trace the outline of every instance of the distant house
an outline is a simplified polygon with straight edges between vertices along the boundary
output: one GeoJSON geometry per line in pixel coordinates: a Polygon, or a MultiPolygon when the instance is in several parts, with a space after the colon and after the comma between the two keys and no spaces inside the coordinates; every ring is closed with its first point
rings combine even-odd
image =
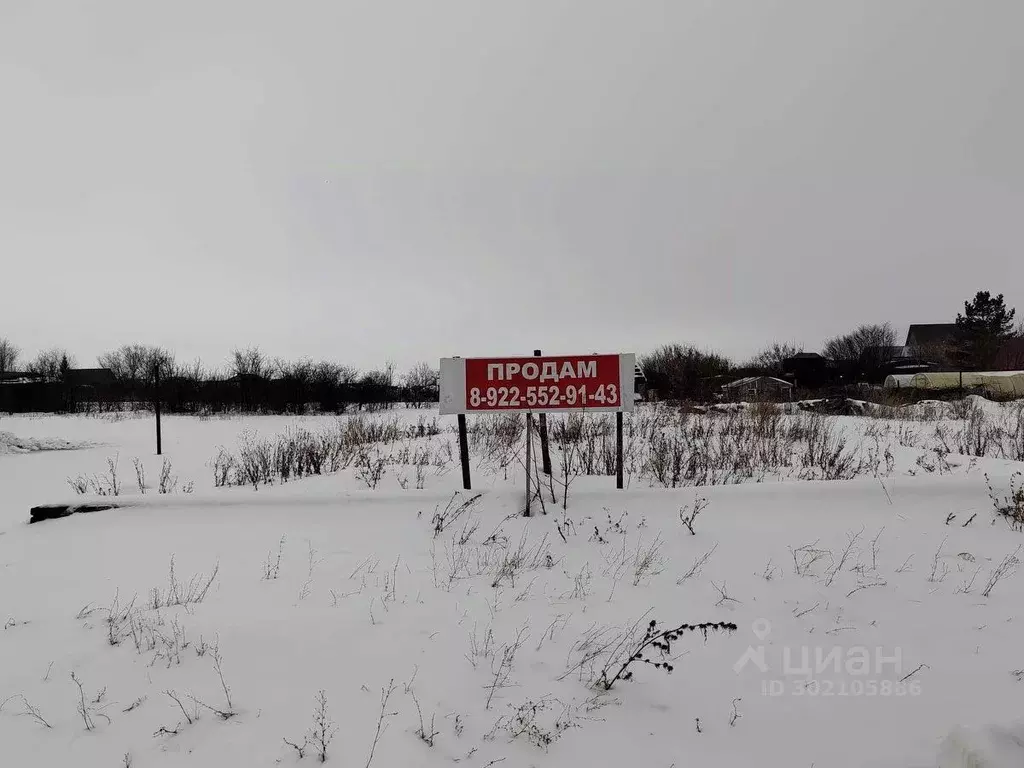
{"type": "Polygon", "coordinates": [[[879,369],[877,380],[881,381],[890,376],[901,376],[934,371],[938,367],[936,363],[913,357],[904,357],[890,360],[879,369]]]}
{"type": "Polygon", "coordinates": [[[939,324],[912,324],[909,328],[905,346],[909,357],[930,361],[945,366],[950,366],[952,354],[956,339],[956,325],[952,323],[941,323],[939,324]]]}
{"type": "Polygon", "coordinates": [[[911,324],[909,328],[905,346],[911,348],[930,347],[936,345],[950,344],[955,340],[956,328],[955,323],[941,323],[939,324],[911,324]]]}
{"type": "Polygon", "coordinates": [[[870,363],[881,364],[893,360],[910,357],[911,353],[910,348],[906,346],[870,346],[865,348],[861,353],[860,358],[860,363],[870,363]]]}
{"type": "Polygon", "coordinates": [[[0,385],[30,384],[38,381],[42,378],[37,374],[25,372],[9,371],[0,373],[0,385]]]}
{"type": "Polygon", "coordinates": [[[104,368],[92,368],[88,369],[70,369],[67,373],[67,383],[72,386],[77,387],[95,387],[100,388],[112,386],[116,380],[111,370],[104,368]]]}
{"type": "Polygon", "coordinates": [[[782,379],[768,376],[751,376],[723,385],[722,389],[728,399],[732,401],[757,401],[761,400],[780,401],[792,400],[793,384],[782,379]]]}
{"type": "Polygon", "coordinates": [[[808,352],[802,352],[784,360],[782,364],[783,371],[787,379],[791,379],[796,386],[807,389],[816,389],[833,383],[838,379],[839,375],[836,365],[818,353],[808,352]]]}
{"type": "Polygon", "coordinates": [[[634,401],[641,401],[646,399],[648,392],[648,385],[646,376],[639,362],[635,363],[634,378],[634,401]]]}
{"type": "MultiPolygon", "coordinates": [[[[115,377],[109,369],[97,368],[93,369],[69,369],[66,374],[66,378],[63,383],[75,387],[89,386],[94,387],[109,387],[115,383],[115,377]]],[[[23,372],[0,373],[0,384],[23,384],[46,383],[47,379],[43,374],[23,372]]]]}
{"type": "Polygon", "coordinates": [[[1003,344],[996,356],[993,368],[997,371],[1020,371],[1024,370],[1024,337],[1017,337],[1008,341],[1003,344]]]}

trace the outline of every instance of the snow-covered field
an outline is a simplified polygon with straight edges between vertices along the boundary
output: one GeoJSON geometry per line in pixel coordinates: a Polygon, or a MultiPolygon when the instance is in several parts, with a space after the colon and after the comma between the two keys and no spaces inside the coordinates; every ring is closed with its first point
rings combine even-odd
{"type": "Polygon", "coordinates": [[[11,766],[245,766],[306,764],[319,761],[318,714],[324,701],[327,763],[342,766],[807,766],[967,766],[961,747],[986,750],[989,765],[1024,765],[1019,726],[1024,700],[1024,578],[1017,572],[1024,536],[995,511],[1009,493],[1024,442],[1019,409],[976,400],[959,407],[918,408],[891,419],[772,414],[761,410],[687,418],[648,406],[627,419],[626,489],[618,492],[608,472],[609,423],[596,417],[565,431],[552,419],[553,474],[525,520],[522,423],[507,419],[471,420],[474,491],[462,493],[454,422],[421,409],[358,417],[164,418],[164,460],[155,456],[153,417],[0,417],[0,433],[9,433],[0,462],[0,756],[11,766]],[[123,507],[28,526],[30,506],[96,497],[123,507]],[[707,622],[717,626],[672,632],[665,656],[644,636],[707,622]],[[146,476],[140,494],[134,458],[146,476]]]}

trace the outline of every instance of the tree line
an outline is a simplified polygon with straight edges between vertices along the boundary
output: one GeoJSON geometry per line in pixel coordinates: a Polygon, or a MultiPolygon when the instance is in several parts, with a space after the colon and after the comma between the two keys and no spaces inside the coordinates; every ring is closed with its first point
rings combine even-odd
{"type": "Polygon", "coordinates": [[[179,362],[172,351],[155,345],[127,344],[98,356],[97,365],[103,375],[82,375],[71,352],[57,348],[45,350],[19,367],[19,351],[13,343],[0,337],[0,374],[28,373],[32,380],[19,386],[0,388],[0,410],[77,411],[89,408],[106,409],[148,405],[157,397],[168,412],[194,413],[250,410],[280,413],[306,411],[312,407],[328,411],[340,411],[348,407],[379,408],[402,402],[418,405],[437,402],[439,370],[423,361],[400,375],[392,362],[378,369],[360,372],[356,368],[330,361],[292,360],[268,356],[256,346],[233,350],[224,369],[207,368],[201,361],[179,362]]]}
{"type": "MultiPolygon", "coordinates": [[[[22,369],[40,382],[36,395],[18,410],[75,410],[82,401],[113,405],[148,402],[154,397],[157,376],[161,377],[160,398],[168,410],[186,412],[214,411],[238,408],[277,412],[300,411],[312,406],[334,411],[348,406],[379,407],[398,402],[421,404],[437,402],[438,368],[422,361],[401,375],[392,363],[366,372],[331,361],[289,360],[268,356],[257,347],[234,349],[224,369],[209,369],[200,362],[179,362],[172,351],[153,345],[127,344],[98,356],[97,366],[110,371],[111,382],[73,386],[74,355],[60,348],[46,349],[19,367],[20,351],[14,343],[0,336],[0,377],[22,369]]],[[[648,387],[664,399],[709,399],[725,379],[746,375],[786,376],[787,362],[806,350],[798,343],[772,343],[746,361],[737,362],[720,353],[685,344],[668,344],[639,357],[648,387]]],[[[1008,340],[1024,337],[1024,327],[1014,327],[1015,310],[1006,307],[1003,295],[980,291],[956,315],[953,339],[914,352],[949,370],[985,370],[991,367],[1008,340]]],[[[838,368],[844,383],[876,380],[899,346],[894,326],[887,322],[861,326],[825,341],[820,354],[838,368]]],[[[0,410],[14,410],[9,402],[0,401],[0,410]]],[[[1014,363],[1024,367],[1024,358],[1014,363]]]]}
{"type": "MultiPolygon", "coordinates": [[[[1004,295],[980,291],[964,304],[964,310],[950,321],[954,327],[951,336],[945,340],[904,351],[893,326],[888,322],[862,324],[847,333],[826,339],[819,353],[835,370],[835,382],[840,384],[879,383],[896,355],[905,354],[931,364],[942,370],[982,371],[991,370],[998,365],[1024,369],[1024,354],[1002,355],[1009,341],[1024,338],[1024,324],[1014,327],[1015,309],[1006,307],[1004,295]]],[[[720,353],[682,344],[666,345],[640,358],[640,363],[646,375],[648,386],[664,399],[710,399],[724,380],[751,375],[768,375],[783,378],[789,373],[787,363],[806,350],[800,343],[775,343],[767,346],[748,360],[737,362],[720,353]]]]}

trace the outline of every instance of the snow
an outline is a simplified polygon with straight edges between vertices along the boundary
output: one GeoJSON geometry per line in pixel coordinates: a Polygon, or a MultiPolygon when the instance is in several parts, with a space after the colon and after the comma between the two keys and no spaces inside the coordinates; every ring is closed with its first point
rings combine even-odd
{"type": "Polygon", "coordinates": [[[32,438],[24,439],[8,432],[0,432],[0,455],[14,453],[26,453],[39,451],[60,450],[71,450],[85,446],[62,440],[47,439],[41,440],[32,438]]]}
{"type": "MultiPolygon", "coordinates": [[[[317,760],[310,745],[303,760],[283,739],[302,745],[321,689],[337,732],[327,751],[328,764],[366,766],[380,718],[382,689],[394,680],[372,766],[734,765],[739,766],[1021,766],[1021,610],[1024,586],[1013,557],[1024,538],[994,516],[984,472],[1001,493],[1021,462],[993,457],[935,456],[932,422],[829,417],[848,439],[868,451],[893,451],[892,468],[841,482],[799,481],[797,472],[780,472],[738,485],[664,488],[635,472],[624,492],[607,475],[573,480],[564,511],[545,490],[545,513],[522,519],[522,467],[474,452],[474,491],[461,493],[458,463],[429,469],[423,490],[400,487],[401,467],[390,467],[373,490],[353,466],[334,474],[260,487],[214,488],[210,462],[221,446],[234,451],[242,432],[270,437],[289,429],[330,430],[335,417],[164,418],[164,446],[180,490],[161,496],[154,488],[163,459],[153,455],[153,418],[0,417],[0,428],[38,445],[87,444],[82,450],[12,453],[0,457],[0,734],[10,765],[143,766],[296,765],[317,760]],[[672,643],[673,673],[637,662],[634,677],[602,694],[591,685],[590,664],[574,671],[582,638],[652,620],[661,628],[708,621],[736,623],[733,633],[685,634],[672,643]],[[27,526],[32,504],[81,501],[65,478],[103,474],[116,455],[123,488],[117,508],[27,526]],[[203,601],[152,610],[172,592],[171,558],[179,595],[217,572],[203,601]],[[435,537],[433,517],[479,494],[459,520],[435,537]],[[700,498],[708,500],[689,533],[679,516],[700,498]],[[135,488],[134,457],[146,466],[147,494],[135,488]],[[514,577],[500,567],[520,548],[524,554],[514,577]],[[1006,575],[983,597],[988,577],[1006,561],[1006,575]],[[188,695],[231,716],[227,719],[192,703],[188,695]],[[216,654],[231,701],[214,666],[216,654]]],[[[385,454],[409,444],[445,454],[454,418],[439,435],[379,447],[385,454]]],[[[412,410],[370,418],[415,423],[430,412],[412,410]]],[[[993,404],[992,419],[1014,413],[993,404]]]]}

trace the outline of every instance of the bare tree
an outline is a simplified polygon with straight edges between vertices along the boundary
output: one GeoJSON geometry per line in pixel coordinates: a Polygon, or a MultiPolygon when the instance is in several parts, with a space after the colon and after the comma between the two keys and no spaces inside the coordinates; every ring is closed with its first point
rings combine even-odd
{"type": "Polygon", "coordinates": [[[271,372],[270,362],[258,347],[250,347],[245,349],[236,349],[232,351],[231,359],[229,364],[233,375],[238,376],[251,376],[261,378],[267,378],[271,372]]]}
{"type": "Polygon", "coordinates": [[[853,331],[847,334],[834,337],[826,342],[824,349],[824,356],[836,361],[843,361],[852,362],[861,360],[864,355],[874,349],[883,349],[888,353],[896,344],[896,333],[891,325],[887,322],[880,324],[867,324],[859,326],[853,331]]]}
{"type": "Polygon", "coordinates": [[[403,382],[406,387],[413,388],[422,388],[427,389],[436,387],[439,379],[439,371],[428,363],[424,362],[420,362],[413,366],[410,370],[404,377],[403,382]]]}
{"type": "Polygon", "coordinates": [[[198,358],[189,364],[181,363],[175,366],[172,375],[176,377],[197,385],[203,382],[207,378],[208,373],[204,368],[201,360],[198,358]]]}
{"type": "Polygon", "coordinates": [[[338,365],[337,367],[339,382],[343,384],[351,384],[357,381],[359,377],[359,371],[355,367],[343,365],[338,365]]]}
{"type": "Polygon", "coordinates": [[[766,373],[779,375],[783,372],[783,361],[805,351],[802,344],[774,342],[762,350],[747,362],[744,367],[752,368],[766,373]]]}
{"type": "Polygon", "coordinates": [[[0,337],[0,374],[9,373],[13,371],[21,350],[10,341],[4,337],[0,337]]]}
{"type": "Polygon", "coordinates": [[[312,385],[320,387],[331,387],[351,383],[358,378],[358,372],[352,367],[341,365],[328,361],[322,361],[310,367],[310,378],[312,385]]]}
{"type": "Polygon", "coordinates": [[[646,375],[649,387],[657,391],[661,399],[684,399],[698,396],[705,387],[705,381],[715,376],[727,373],[733,366],[729,359],[717,353],[705,351],[692,346],[675,344],[664,346],[640,358],[640,365],[646,375]]]}
{"type": "Polygon", "coordinates": [[[424,402],[433,398],[436,392],[440,376],[439,371],[426,362],[419,362],[403,376],[403,384],[408,393],[409,400],[414,405],[418,407],[424,402]]]}
{"type": "Polygon", "coordinates": [[[169,351],[157,346],[137,344],[128,344],[99,356],[96,361],[100,367],[110,370],[117,380],[131,387],[152,384],[158,368],[164,376],[171,375],[174,371],[174,355],[169,351]]]}
{"type": "Polygon", "coordinates": [[[27,366],[28,372],[39,376],[44,380],[52,382],[61,380],[63,374],[75,365],[75,357],[62,348],[52,348],[40,352],[27,366]]]}
{"type": "Polygon", "coordinates": [[[847,334],[835,337],[827,341],[824,347],[824,356],[840,364],[849,373],[874,375],[893,356],[896,346],[896,333],[891,325],[887,322],[880,324],[864,324],[847,334]]]}
{"type": "Polygon", "coordinates": [[[152,386],[156,381],[158,369],[163,377],[173,376],[176,372],[174,366],[174,353],[162,347],[145,344],[125,344],[110,352],[105,352],[97,357],[96,361],[100,368],[108,369],[117,380],[133,391],[141,387],[152,386]]]}
{"type": "Polygon", "coordinates": [[[110,370],[114,377],[119,381],[126,384],[134,384],[138,383],[144,367],[145,348],[141,345],[124,345],[118,349],[102,354],[97,358],[97,362],[100,367],[110,370]]]}

